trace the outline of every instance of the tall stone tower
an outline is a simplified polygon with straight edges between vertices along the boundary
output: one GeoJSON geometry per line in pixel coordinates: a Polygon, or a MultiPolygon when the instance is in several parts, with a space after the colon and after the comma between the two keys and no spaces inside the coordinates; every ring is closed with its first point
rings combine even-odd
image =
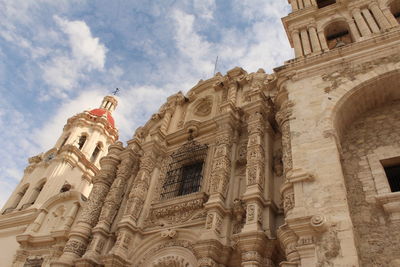
{"type": "MultiPolygon", "coordinates": [[[[15,235],[39,230],[41,223],[49,219],[48,209],[61,197],[81,201],[85,199],[91,191],[92,179],[99,170],[99,159],[107,153],[107,147],[118,139],[118,132],[114,124],[112,113],[117,105],[117,100],[112,96],[105,96],[99,108],[82,112],[68,119],[61,135],[53,148],[29,159],[29,164],[26,168],[22,179],[3,208],[0,217],[0,237],[10,236],[10,239],[4,238],[0,239],[0,246],[11,253],[1,253],[0,262],[8,262],[11,266],[11,259],[18,245],[15,239],[15,235]]],[[[65,218],[69,205],[65,205],[55,213],[60,218],[65,218]]],[[[72,213],[76,213],[78,208],[76,206],[72,213]]],[[[46,225],[50,228],[55,225],[46,225]]],[[[24,238],[29,239],[29,234],[24,238]]],[[[58,220],[53,220],[54,224],[58,220]]],[[[22,242],[23,238],[18,240],[22,242]]]]}
{"type": "Polygon", "coordinates": [[[284,201],[285,223],[279,228],[278,235],[285,249],[286,259],[282,266],[400,266],[398,253],[400,236],[399,226],[400,206],[399,181],[394,176],[400,177],[399,117],[400,105],[399,75],[400,67],[400,31],[399,27],[400,1],[374,0],[289,0],[293,11],[282,20],[291,44],[295,51],[295,58],[275,69],[278,79],[278,92],[275,102],[278,112],[276,117],[282,133],[283,159],[286,178],[280,190],[284,201]]]}

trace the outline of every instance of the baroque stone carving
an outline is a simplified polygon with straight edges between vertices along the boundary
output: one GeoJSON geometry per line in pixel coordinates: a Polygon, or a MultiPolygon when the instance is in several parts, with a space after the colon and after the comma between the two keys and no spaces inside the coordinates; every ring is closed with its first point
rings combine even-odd
{"type": "Polygon", "coordinates": [[[177,256],[165,256],[160,259],[156,260],[153,264],[153,267],[189,267],[190,265],[184,258],[177,256]]]}
{"type": "Polygon", "coordinates": [[[356,65],[352,63],[342,67],[341,69],[322,76],[322,79],[331,83],[332,84],[324,89],[324,93],[329,93],[336,89],[347,81],[351,81],[355,80],[357,75],[369,72],[379,65],[386,64],[392,62],[400,62],[400,56],[396,52],[396,54],[366,62],[356,65]]]}
{"type": "Polygon", "coordinates": [[[285,101],[282,105],[280,109],[276,114],[275,118],[278,123],[279,124],[282,135],[282,159],[284,167],[284,173],[286,174],[293,167],[291,151],[291,138],[289,120],[291,119],[292,113],[292,107],[295,105],[290,101],[285,101]]]}
{"type": "Polygon", "coordinates": [[[177,232],[178,231],[169,229],[161,232],[161,237],[164,238],[173,238],[177,237],[177,232]]]}
{"type": "Polygon", "coordinates": [[[86,244],[79,240],[74,240],[76,239],[68,241],[64,249],[64,252],[70,252],[81,256],[82,255],[83,255],[86,249],[86,244]]]}
{"type": "Polygon", "coordinates": [[[212,104],[213,104],[211,95],[206,97],[204,97],[198,100],[195,109],[194,114],[198,116],[206,116],[210,114],[212,109],[212,104]]]}
{"type": "Polygon", "coordinates": [[[231,147],[232,135],[230,132],[226,132],[219,135],[216,139],[216,149],[214,155],[214,163],[212,166],[210,184],[210,192],[213,193],[219,192],[225,195],[226,193],[229,176],[229,171],[231,163],[230,157],[231,153],[231,147]]]}
{"type": "Polygon", "coordinates": [[[294,208],[295,202],[294,198],[294,194],[293,190],[290,191],[285,193],[283,197],[283,207],[285,211],[286,212],[294,208]]]}
{"type": "Polygon", "coordinates": [[[202,208],[205,202],[204,194],[199,194],[196,198],[187,200],[188,201],[173,202],[165,206],[163,205],[159,207],[155,206],[155,207],[151,209],[150,213],[149,220],[152,224],[156,224],[157,221],[165,221],[169,223],[182,223],[187,221],[192,218],[195,213],[202,208]]]}
{"type": "Polygon", "coordinates": [[[148,258],[154,255],[162,249],[164,248],[173,247],[181,247],[187,249],[194,254],[195,254],[192,244],[189,241],[185,240],[174,239],[163,243],[153,248],[147,252],[144,256],[138,263],[135,267],[149,267],[143,265],[148,258]]]}

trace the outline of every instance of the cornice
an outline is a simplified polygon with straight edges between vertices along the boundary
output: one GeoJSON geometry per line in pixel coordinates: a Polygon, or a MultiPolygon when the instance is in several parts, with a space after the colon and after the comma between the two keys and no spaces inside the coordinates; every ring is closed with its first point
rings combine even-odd
{"type": "Polygon", "coordinates": [[[327,51],[320,54],[307,56],[302,58],[296,58],[288,61],[282,66],[275,68],[274,70],[278,75],[278,79],[285,79],[289,78],[293,81],[303,78],[323,74],[328,70],[332,71],[345,63],[355,65],[357,62],[366,61],[366,58],[371,61],[378,57],[382,57],[397,53],[400,42],[399,34],[400,32],[400,26],[389,31],[367,39],[346,45],[346,46],[327,51]]]}
{"type": "Polygon", "coordinates": [[[32,223],[38,214],[38,210],[35,208],[31,208],[33,209],[28,209],[20,211],[13,211],[13,212],[2,215],[0,215],[0,230],[2,230],[8,228],[13,228],[17,226],[26,225],[32,223]]]}
{"type": "Polygon", "coordinates": [[[80,126],[84,126],[89,127],[95,129],[99,131],[103,134],[110,138],[114,141],[118,140],[118,130],[115,128],[110,126],[109,123],[106,118],[98,117],[91,115],[88,111],[84,111],[86,112],[80,113],[68,119],[67,123],[64,127],[64,131],[68,131],[71,127],[80,126]]]}

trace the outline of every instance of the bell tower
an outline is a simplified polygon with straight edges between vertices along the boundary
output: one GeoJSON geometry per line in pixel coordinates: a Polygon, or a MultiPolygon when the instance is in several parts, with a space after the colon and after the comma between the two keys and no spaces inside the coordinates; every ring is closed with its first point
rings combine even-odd
{"type": "Polygon", "coordinates": [[[107,149],[109,145],[114,143],[118,138],[118,131],[115,127],[114,120],[112,114],[118,104],[117,99],[113,96],[105,96],[99,108],[94,109],[80,113],[68,119],[61,135],[53,148],[36,156],[29,158],[29,164],[24,171],[24,175],[16,189],[6,203],[1,214],[16,213],[30,209],[34,210],[38,208],[50,198],[58,193],[72,190],[80,192],[83,196],[87,197],[91,189],[91,180],[98,171],[99,165],[99,159],[107,153],[107,149]]]}
{"type": "Polygon", "coordinates": [[[400,65],[400,29],[399,25],[400,9],[400,0],[288,0],[293,10],[282,20],[290,43],[294,50],[295,58],[286,61],[284,65],[276,68],[278,93],[274,99],[277,110],[276,120],[282,135],[282,159],[284,167],[284,181],[280,189],[284,210],[284,224],[279,227],[278,236],[286,250],[286,260],[279,266],[318,266],[326,264],[333,266],[366,266],[372,262],[377,266],[399,266],[400,259],[393,255],[399,246],[398,235],[394,234],[395,220],[385,220],[385,216],[396,217],[399,210],[398,194],[390,191],[384,174],[385,160],[398,157],[396,140],[389,142],[391,133],[396,131],[396,123],[390,123],[392,116],[398,112],[400,95],[398,85],[400,65]],[[327,257],[323,255],[324,247],[315,240],[331,240],[332,233],[340,233],[336,241],[347,245],[337,248],[335,255],[327,257]],[[382,172],[382,184],[374,180],[377,172],[382,172]],[[388,253],[378,252],[377,247],[388,247],[388,253]],[[379,225],[366,222],[368,217],[380,222],[379,225]],[[375,152],[383,150],[378,159],[375,152]],[[391,237],[380,234],[391,232],[391,237]],[[394,128],[384,132],[384,127],[394,128]]]}
{"type": "Polygon", "coordinates": [[[287,16],[282,19],[291,45],[294,49],[296,58],[309,57],[315,55],[354,43],[358,43],[389,31],[394,27],[398,26],[398,22],[400,17],[400,5],[399,1],[377,0],[361,1],[339,0],[289,0],[293,11],[287,16]]]}

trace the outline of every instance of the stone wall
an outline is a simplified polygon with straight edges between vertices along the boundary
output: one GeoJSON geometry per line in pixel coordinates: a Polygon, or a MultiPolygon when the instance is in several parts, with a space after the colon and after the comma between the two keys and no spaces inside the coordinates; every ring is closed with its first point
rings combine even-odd
{"type": "Polygon", "coordinates": [[[365,113],[350,126],[346,134],[342,143],[343,153],[343,169],[345,176],[347,194],[351,215],[355,230],[356,239],[361,266],[367,267],[384,266],[397,266],[394,259],[399,258],[398,253],[400,246],[398,242],[400,239],[400,222],[390,222],[382,207],[376,203],[374,196],[377,195],[376,184],[373,177],[374,169],[368,159],[369,155],[373,154],[375,150],[384,147],[391,149],[396,150],[400,147],[400,101],[397,101],[365,113]]]}

